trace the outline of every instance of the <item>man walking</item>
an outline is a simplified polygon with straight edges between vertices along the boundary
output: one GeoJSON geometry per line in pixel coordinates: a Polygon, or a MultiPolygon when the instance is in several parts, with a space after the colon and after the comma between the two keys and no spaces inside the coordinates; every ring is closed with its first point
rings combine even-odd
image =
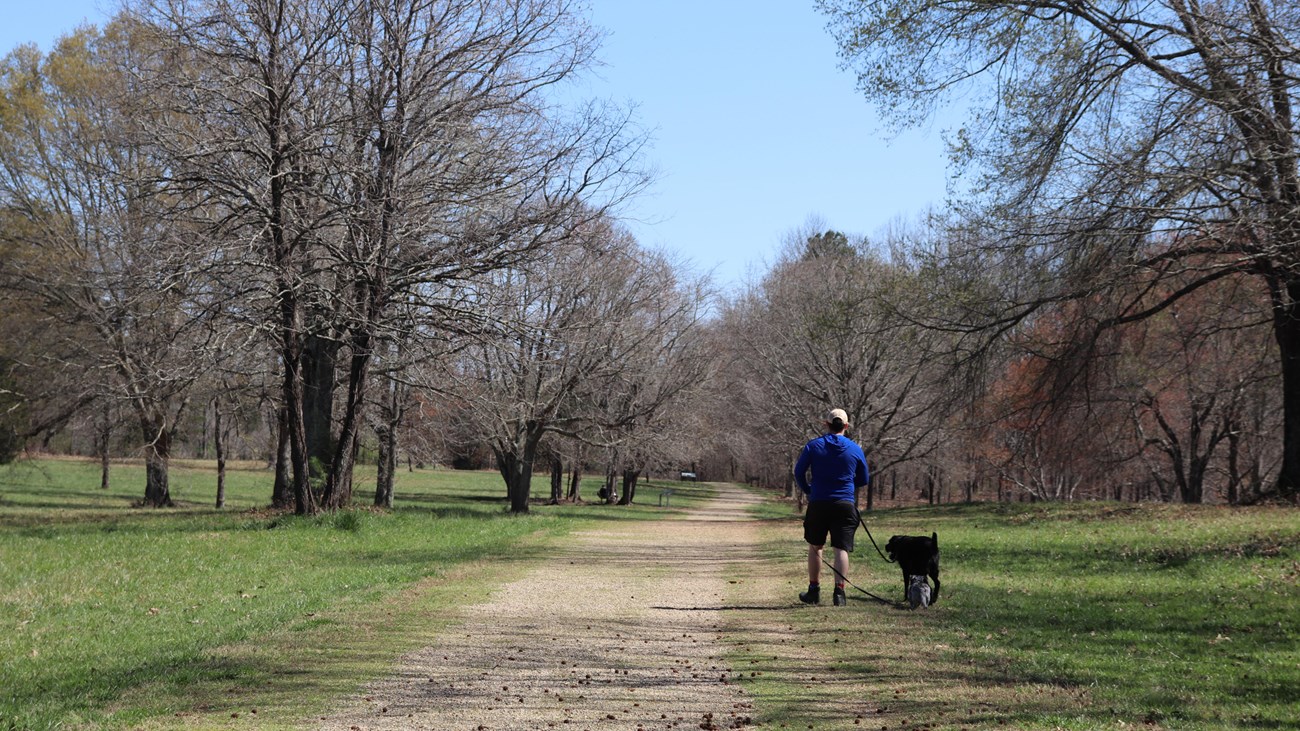
{"type": "Polygon", "coordinates": [[[804,520],[804,536],[808,546],[807,562],[809,581],[808,591],[800,593],[800,600],[808,604],[818,604],[820,600],[820,578],[824,545],[828,533],[834,550],[835,586],[832,603],[838,607],[846,604],[845,585],[848,569],[848,553],[852,552],[858,519],[856,507],[856,489],[867,485],[869,475],[866,460],[860,447],[844,435],[849,425],[846,411],[832,408],[824,422],[827,433],[808,442],[804,447],[794,469],[795,480],[809,499],[804,520]],[[806,475],[811,470],[811,483],[806,475]]]}

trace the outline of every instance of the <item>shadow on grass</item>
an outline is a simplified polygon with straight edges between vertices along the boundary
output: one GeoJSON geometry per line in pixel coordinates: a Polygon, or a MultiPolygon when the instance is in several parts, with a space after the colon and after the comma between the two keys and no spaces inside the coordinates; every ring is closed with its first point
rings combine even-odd
{"type": "MultiPolygon", "coordinates": [[[[290,512],[265,509],[218,509],[208,505],[179,502],[172,508],[141,508],[136,499],[112,494],[62,492],[67,497],[99,497],[101,502],[37,500],[6,504],[22,510],[0,513],[0,530],[11,530],[15,536],[50,538],[60,535],[83,535],[107,532],[161,532],[181,533],[226,530],[271,529],[293,524],[330,521],[332,516],[351,513],[364,514],[367,519],[383,520],[384,516],[429,517],[435,520],[464,519],[496,520],[517,517],[508,513],[508,501],[503,498],[475,495],[398,494],[396,507],[387,513],[374,513],[359,500],[351,509],[314,516],[296,516],[290,512]]],[[[564,517],[609,521],[643,520],[654,507],[641,504],[624,506],[593,503],[549,505],[538,503],[532,506],[531,515],[544,516],[561,511],[564,517]]]]}
{"type": "MultiPolygon", "coordinates": [[[[189,534],[252,533],[283,534],[267,541],[253,534],[231,545],[245,552],[265,547],[265,555],[276,559],[289,546],[306,555],[295,562],[303,574],[321,571],[321,580],[336,588],[325,600],[288,580],[272,614],[241,615],[243,624],[228,626],[216,595],[175,597],[177,603],[204,605],[204,610],[184,617],[217,631],[208,633],[181,621],[173,641],[145,640],[147,650],[127,645],[122,652],[102,652],[82,644],[71,651],[84,654],[85,661],[66,661],[44,646],[39,660],[26,642],[0,696],[0,728],[42,728],[57,724],[78,725],[109,704],[126,710],[111,725],[132,725],[120,719],[156,717],[157,701],[140,688],[188,685],[221,701],[226,697],[207,688],[225,683],[253,691],[266,676],[292,676],[296,671],[248,651],[248,662],[229,656],[231,644],[253,637],[274,639],[286,627],[327,632],[339,629],[329,617],[302,617],[340,600],[352,607],[453,567],[529,555],[538,538],[575,525],[570,521],[628,520],[653,516],[647,508],[597,505],[538,510],[531,517],[507,514],[503,500],[472,495],[403,495],[407,502],[391,512],[362,509],[315,516],[301,516],[257,510],[105,511],[71,510],[63,503],[54,512],[4,516],[4,539],[17,539],[16,546],[40,544],[29,539],[64,539],[81,546],[91,564],[121,548],[98,539],[112,533],[132,538],[131,546],[202,547],[210,544],[189,542],[189,534]],[[430,541],[420,539],[427,529],[430,541]]],[[[83,624],[131,630],[140,623],[138,607],[98,609],[86,603],[83,624]]],[[[645,558],[612,550],[592,559],[626,564],[631,572],[645,570],[645,558]]],[[[157,579],[141,574],[141,596],[165,596],[166,573],[157,579]]],[[[338,684],[327,680],[333,671],[324,667],[318,689],[323,693],[336,693],[338,684]]],[[[348,645],[351,638],[329,636],[330,652],[348,645]]],[[[373,632],[411,633],[411,627],[388,627],[386,622],[373,632]]],[[[387,606],[365,607],[377,616],[386,614],[387,606]]],[[[177,557],[183,565],[192,555],[181,549],[177,557]]],[[[169,604],[160,603],[164,618],[171,617],[169,604]]],[[[188,699],[166,701],[190,709],[188,699]]],[[[288,657],[303,650],[296,647],[282,651],[288,657]]],[[[124,607],[134,601],[133,595],[120,600],[124,607]]],[[[171,695],[189,696],[188,689],[171,695]]]]}
{"type": "MultiPolygon", "coordinates": [[[[390,643],[376,643],[376,638],[417,636],[429,622],[428,616],[415,623],[394,620],[391,599],[402,587],[431,578],[437,592],[438,578],[449,567],[466,566],[477,560],[503,558],[518,550],[518,535],[505,542],[472,542],[417,548],[358,551],[345,545],[336,549],[345,555],[349,571],[362,582],[331,576],[334,592],[315,598],[292,586],[270,609],[250,621],[246,615],[223,626],[225,606],[214,594],[199,603],[213,610],[186,615],[215,631],[180,629],[173,639],[150,646],[147,659],[140,648],[127,644],[121,652],[88,651],[87,662],[58,662],[48,653],[51,664],[28,662],[23,657],[5,667],[6,683],[0,695],[0,729],[49,729],[71,726],[135,727],[137,720],[180,713],[221,711],[247,713],[251,707],[301,704],[296,685],[329,696],[376,673],[395,656],[390,643]],[[314,666],[310,672],[303,671],[304,663],[314,666]],[[331,662],[345,660],[341,668],[331,662]]],[[[124,610],[112,618],[100,617],[102,627],[130,629],[131,618],[138,615],[124,610]]],[[[171,607],[162,602],[164,618],[171,607]]]]}
{"type": "MultiPolygon", "coordinates": [[[[356,587],[340,596],[359,600],[342,608],[322,609],[296,605],[273,632],[259,626],[227,635],[209,649],[175,650],[149,657],[96,662],[93,669],[82,668],[21,678],[0,702],[0,724],[20,712],[25,713],[17,728],[48,728],[58,724],[80,725],[87,720],[106,727],[134,727],[138,722],[165,717],[202,716],[212,723],[241,713],[241,722],[267,717],[283,707],[289,715],[301,714],[305,697],[330,698],[346,694],[364,680],[388,670],[393,658],[407,647],[427,644],[432,625],[453,615],[423,597],[440,592],[461,599],[465,586],[436,579],[412,594],[422,597],[417,602],[393,601],[392,587],[407,583],[403,579],[381,587],[356,587]]],[[[499,565],[493,560],[519,554],[519,542],[509,545],[473,534],[466,542],[431,548],[395,548],[366,551],[363,544],[342,543],[338,549],[367,576],[388,573],[375,570],[382,566],[415,565],[416,571],[397,571],[396,576],[430,575],[437,569],[482,560],[484,568],[499,565]]],[[[565,553],[561,545],[547,560],[593,560],[627,566],[629,571],[644,572],[647,562],[644,551],[614,546],[595,555],[586,551],[565,553]]],[[[683,550],[690,561],[711,562],[720,559],[714,552],[683,550]]],[[[324,525],[311,522],[330,518],[289,518],[283,529],[324,525]]],[[[394,516],[361,513],[362,531],[370,530],[367,521],[385,521],[394,516]]],[[[420,523],[427,511],[410,510],[406,530],[420,523]]],[[[537,642],[543,642],[552,630],[539,625],[537,642]]],[[[482,573],[476,569],[472,586],[481,588],[482,573]]],[[[499,513],[497,519],[516,522],[499,513]]]]}
{"type": "Polygon", "coordinates": [[[288,657],[271,657],[245,652],[236,644],[233,656],[216,656],[210,652],[174,653],[144,662],[107,664],[89,673],[63,677],[37,688],[23,690],[0,699],[0,728],[39,729],[62,728],[70,718],[110,728],[136,726],[138,722],[154,717],[218,714],[225,719],[237,713],[255,721],[259,709],[264,717],[278,707],[293,707],[304,692],[319,694],[358,684],[356,663],[378,665],[391,660],[389,653],[346,647],[349,663],[303,666],[290,661],[288,657]]]}
{"type": "Polygon", "coordinates": [[[120,532],[139,532],[186,533],[238,528],[243,512],[172,512],[154,509],[124,512],[119,511],[107,512],[102,507],[96,510],[71,513],[62,510],[63,506],[59,506],[59,514],[40,513],[0,515],[0,529],[13,536],[39,537],[73,536],[120,532]]]}
{"type": "MultiPolygon", "coordinates": [[[[1300,728],[1295,688],[1300,686],[1300,623],[1295,612],[1300,541],[1300,514],[1277,511],[1259,514],[1178,506],[1099,505],[956,505],[890,509],[864,515],[874,534],[939,532],[944,584],[943,601],[926,613],[866,609],[869,600],[851,595],[850,606],[877,613],[879,630],[848,650],[827,650],[848,663],[835,665],[883,694],[872,703],[889,713],[865,716],[864,726],[897,728],[898,720],[947,727],[1091,728],[1146,724],[1168,728],[1300,728]],[[963,700],[910,700],[935,684],[968,688],[963,700]],[[909,635],[893,653],[881,654],[877,645],[892,632],[909,635]],[[995,704],[975,700],[1000,696],[995,704]]],[[[895,567],[879,564],[863,538],[872,563],[854,563],[873,578],[863,586],[886,597],[902,596],[895,567]]],[[[788,717],[801,720],[808,703],[819,703],[821,696],[787,683],[776,686],[788,717]]],[[[797,667],[797,672],[825,679],[827,668],[797,667]]],[[[854,626],[835,636],[848,642],[854,626]]]]}
{"type": "MultiPolygon", "coordinates": [[[[1125,719],[1182,726],[1245,722],[1245,715],[1255,714],[1249,725],[1261,728],[1293,727],[1297,720],[1294,704],[1300,657],[1293,641],[1296,625],[1292,612],[1272,598],[1263,602],[1255,586],[1230,586],[1183,564],[1163,564],[1137,569],[1123,560],[1099,566],[1094,555],[1072,556],[1065,551],[1054,563],[1092,574],[1086,577],[1067,573],[1068,578],[1049,587],[1024,570],[1028,562],[999,581],[950,581],[944,585],[953,611],[936,611],[925,618],[938,634],[955,640],[959,655],[980,669],[978,674],[1000,673],[1006,682],[1089,689],[1096,707],[1114,709],[1125,719]]],[[[1220,553],[1208,550],[1195,561],[1217,559],[1220,553]]],[[[1102,718],[1113,715],[1080,708],[1079,712],[1102,718]]]]}
{"type": "Polygon", "coordinates": [[[794,621],[801,629],[770,624],[757,632],[748,632],[736,662],[739,668],[751,671],[745,682],[762,701],[763,714],[773,721],[798,721],[794,728],[838,729],[843,728],[1041,728],[1044,718],[1066,711],[1091,718],[1091,722],[1070,727],[1096,728],[1110,718],[1107,710],[1073,712],[1078,708],[1073,689],[1067,687],[1029,688],[1024,680],[993,664],[944,662],[926,637],[891,636],[901,625],[876,621],[857,622],[863,615],[850,609],[807,609],[794,621]],[[784,652],[779,648],[806,647],[809,652],[784,652]]]}
{"type": "Polygon", "coordinates": [[[128,508],[136,506],[140,501],[139,497],[130,497],[113,492],[68,491],[60,493],[58,498],[27,500],[12,500],[0,497],[0,506],[23,510],[41,510],[102,511],[108,509],[128,508]],[[61,499],[66,497],[74,500],[61,499]],[[78,498],[85,502],[75,500],[78,498]]]}
{"type": "MultiPolygon", "coordinates": [[[[1237,684],[1218,685],[1215,678],[1202,679],[1203,668],[1178,665],[1158,674],[1132,667],[1143,662],[1124,642],[1072,642],[1068,657],[1044,658],[1035,653],[1051,653],[1060,648],[1005,647],[1015,641],[993,630],[989,647],[963,647],[957,636],[972,634],[973,624],[962,610],[950,613],[937,608],[927,613],[891,612],[875,621],[845,623],[843,619],[829,619],[797,632],[773,632],[757,638],[773,652],[753,650],[754,668],[777,679],[765,685],[762,677],[750,679],[769,716],[822,728],[843,728],[850,722],[868,728],[1109,728],[1126,724],[1169,728],[1244,727],[1267,729],[1295,728],[1294,691],[1284,678],[1272,678],[1245,696],[1237,684]],[[820,649],[832,661],[805,659],[775,650],[789,645],[820,649]],[[1104,674],[1092,669],[1101,659],[1111,663],[1104,674]],[[913,636],[888,636],[911,628],[921,629],[913,636]],[[845,712],[858,715],[856,720],[844,721],[845,712]]],[[[1020,625],[1041,623],[1029,631],[1055,628],[1067,632],[1077,627],[1036,616],[1030,623],[1019,615],[1020,625]]],[[[847,610],[807,609],[813,616],[838,611],[843,618],[847,610]]],[[[1177,635],[1181,629],[1171,626],[1156,643],[1177,635]]]]}

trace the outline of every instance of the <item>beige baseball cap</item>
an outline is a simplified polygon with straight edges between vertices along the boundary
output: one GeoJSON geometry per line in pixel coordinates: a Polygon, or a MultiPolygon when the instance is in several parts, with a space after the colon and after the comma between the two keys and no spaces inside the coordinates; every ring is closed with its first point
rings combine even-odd
{"type": "Polygon", "coordinates": [[[830,410],[826,418],[827,424],[832,423],[836,418],[840,419],[843,424],[848,425],[850,424],[846,411],[842,409],[837,408],[830,410]]]}

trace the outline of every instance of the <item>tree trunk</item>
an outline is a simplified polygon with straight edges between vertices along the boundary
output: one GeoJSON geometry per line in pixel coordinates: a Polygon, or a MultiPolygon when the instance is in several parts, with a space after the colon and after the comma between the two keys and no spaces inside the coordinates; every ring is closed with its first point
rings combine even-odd
{"type": "Polygon", "coordinates": [[[219,509],[225,506],[226,455],[221,407],[218,401],[213,399],[213,433],[214,447],[217,464],[217,485],[215,507],[219,509]]]}
{"type": "Polygon", "coordinates": [[[290,507],[294,501],[294,494],[292,489],[291,462],[291,455],[289,445],[289,433],[288,410],[283,406],[277,410],[277,442],[274,466],[275,474],[271,504],[275,508],[281,509],[290,507]]]}
{"type": "Polygon", "coordinates": [[[378,430],[379,446],[378,469],[374,502],[375,506],[391,509],[393,504],[393,491],[395,472],[397,464],[396,457],[397,452],[396,429],[390,424],[384,424],[378,430]]]}
{"type": "MultiPolygon", "coordinates": [[[[398,431],[404,412],[399,384],[391,376],[385,379],[384,391],[381,407],[382,425],[376,430],[379,442],[378,474],[376,484],[375,505],[391,509],[393,502],[393,494],[398,455],[398,431]]],[[[413,472],[412,456],[408,449],[407,456],[407,464],[408,472],[413,472]]]]}
{"type": "Polygon", "coordinates": [[[616,469],[613,459],[608,464],[606,469],[604,486],[605,492],[604,502],[607,504],[615,504],[615,489],[616,469]]]}
{"type": "Polygon", "coordinates": [[[1300,492],[1300,312],[1296,312],[1300,304],[1300,281],[1287,286],[1288,302],[1282,306],[1275,305],[1273,309],[1274,333],[1282,354],[1282,465],[1275,488],[1280,497],[1294,500],[1300,492]]]}
{"type": "Polygon", "coordinates": [[[508,495],[510,503],[510,512],[518,514],[529,512],[529,501],[531,485],[532,467],[531,460],[524,456],[504,455],[502,462],[503,474],[506,478],[508,495]]]}
{"type": "Polygon", "coordinates": [[[359,428],[363,415],[371,355],[369,334],[359,333],[350,342],[351,356],[349,361],[348,388],[339,436],[331,461],[322,503],[325,508],[332,510],[346,505],[351,499],[352,472],[359,443],[359,428]]]}
{"type": "Polygon", "coordinates": [[[146,453],[146,485],[145,504],[154,507],[169,507],[173,505],[169,491],[168,458],[149,447],[146,453]]]}
{"type": "Polygon", "coordinates": [[[110,488],[110,461],[109,450],[111,442],[112,424],[106,409],[104,416],[104,420],[100,425],[97,448],[101,465],[101,489],[106,490],[110,488]]]}
{"type": "Polygon", "coordinates": [[[559,504],[563,496],[563,461],[557,456],[552,459],[551,484],[551,504],[559,504]]]}
{"type": "Polygon", "coordinates": [[[1239,465],[1240,443],[1240,435],[1234,424],[1230,422],[1225,425],[1228,452],[1227,456],[1228,468],[1228,479],[1226,500],[1229,505],[1237,505],[1240,499],[1239,494],[1239,488],[1242,478],[1239,465]]]}
{"type": "Polygon", "coordinates": [[[199,460],[206,460],[207,456],[208,439],[209,435],[209,416],[206,409],[202,413],[201,431],[198,454],[199,460]]]}
{"type": "Polygon", "coordinates": [[[795,498],[802,492],[797,486],[794,474],[794,466],[798,458],[789,462],[789,467],[785,470],[786,474],[785,481],[785,497],[789,499],[795,498]]]}
{"type": "Polygon", "coordinates": [[[309,474],[313,480],[323,481],[327,476],[335,455],[335,445],[332,432],[334,381],[338,343],[320,335],[306,335],[302,356],[303,402],[303,416],[309,474]]]}
{"type": "Polygon", "coordinates": [[[352,466],[357,463],[360,447],[360,430],[354,432],[350,441],[351,445],[348,458],[350,467],[339,476],[339,485],[348,498],[340,505],[343,507],[350,503],[353,492],[354,476],[354,470],[352,466]]]}
{"type": "Polygon", "coordinates": [[[145,453],[146,465],[146,487],[144,505],[155,507],[169,507],[173,505],[169,490],[169,476],[168,471],[170,452],[170,433],[165,422],[165,418],[155,416],[142,418],[142,429],[146,443],[145,453]]]}
{"type": "Polygon", "coordinates": [[[297,300],[292,293],[293,284],[282,277],[278,283],[281,293],[281,354],[284,370],[283,397],[289,446],[292,486],[296,514],[315,514],[318,509],[315,492],[311,480],[306,412],[303,356],[297,300]]]}
{"type": "Polygon", "coordinates": [[[624,469],[622,473],[622,493],[617,504],[624,505],[630,505],[633,503],[637,484],[640,474],[640,470],[624,469]]]}
{"type": "Polygon", "coordinates": [[[287,415],[295,511],[299,514],[315,514],[318,509],[314,487],[311,482],[308,428],[306,374],[304,370],[304,312],[298,294],[302,287],[299,279],[301,239],[288,233],[292,215],[294,178],[291,174],[294,141],[290,134],[283,83],[284,68],[280,40],[273,28],[263,27],[256,30],[266,36],[267,42],[261,64],[266,79],[263,129],[266,133],[268,206],[266,220],[270,256],[275,272],[275,286],[279,318],[280,355],[283,369],[283,402],[287,415]]]}
{"type": "Polygon", "coordinates": [[[513,453],[509,453],[497,447],[493,447],[493,451],[497,468],[499,473],[503,477],[503,482],[506,488],[506,498],[509,499],[511,495],[511,482],[514,466],[514,458],[513,453]]]}
{"type": "Polygon", "coordinates": [[[510,502],[510,511],[517,514],[529,512],[532,470],[538,444],[542,436],[542,432],[536,430],[534,423],[530,421],[520,446],[518,442],[510,446],[510,452],[498,447],[494,447],[499,469],[507,486],[507,495],[510,502]]]}
{"type": "Polygon", "coordinates": [[[1283,451],[1280,469],[1275,485],[1275,490],[1280,496],[1293,500],[1300,494],[1300,308],[1300,282],[1286,283],[1286,297],[1284,302],[1276,293],[1274,301],[1274,333],[1280,349],[1282,377],[1283,431],[1283,451]]]}
{"type": "Polygon", "coordinates": [[[1249,496],[1243,496],[1253,500],[1263,492],[1266,479],[1264,471],[1263,457],[1258,453],[1254,453],[1251,457],[1249,475],[1250,475],[1249,488],[1250,486],[1249,496]]]}
{"type": "Polygon", "coordinates": [[[568,499],[572,502],[576,502],[580,501],[581,469],[581,459],[577,457],[573,463],[568,493],[568,499]]]}
{"type": "Polygon", "coordinates": [[[265,469],[274,470],[277,466],[280,436],[281,432],[280,427],[279,408],[262,415],[263,423],[266,427],[270,438],[266,452],[265,469]]]}
{"type": "Polygon", "coordinates": [[[1186,504],[1201,504],[1204,500],[1204,480],[1206,469],[1208,465],[1208,454],[1203,457],[1195,458],[1189,466],[1185,481],[1180,487],[1182,501],[1186,504]]]}

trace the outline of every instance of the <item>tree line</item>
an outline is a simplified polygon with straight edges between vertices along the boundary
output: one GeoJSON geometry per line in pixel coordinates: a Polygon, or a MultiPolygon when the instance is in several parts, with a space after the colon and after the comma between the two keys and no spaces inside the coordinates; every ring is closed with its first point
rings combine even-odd
{"type": "Polygon", "coordinates": [[[1294,500],[1300,480],[1300,321],[1295,306],[1300,197],[1294,116],[1300,10],[1252,0],[1205,9],[1172,2],[1080,6],[1047,2],[818,3],[865,94],[901,126],[921,122],[954,94],[972,103],[969,123],[951,135],[952,154],[965,173],[949,207],[863,238],[813,220],[793,231],[768,271],[725,296],[683,264],[639,245],[617,222],[617,208],[649,182],[637,159],[645,140],[624,108],[567,101],[566,86],[594,61],[598,38],[578,7],[562,0],[139,1],[102,29],[80,29],[46,54],[21,46],[0,68],[0,359],[0,451],[29,446],[100,454],[107,480],[110,451],[141,450],[148,466],[145,503],[168,505],[167,464],[173,453],[257,456],[276,469],[272,502],[307,514],[349,504],[357,459],[379,464],[375,503],[390,506],[398,459],[498,468],[512,511],[527,511],[536,472],[550,474],[550,500],[579,499],[583,472],[602,470],[607,500],[633,501],[639,476],[688,468],[710,478],[756,481],[789,490],[792,460],[827,408],[845,408],[876,476],[863,501],[966,499],[1251,501],[1275,495],[1294,500]]]}
{"type": "MultiPolygon", "coordinates": [[[[994,284],[951,272],[955,222],[939,212],[916,223],[899,224],[872,240],[825,229],[816,221],[792,233],[774,267],[726,306],[719,325],[725,341],[724,391],[744,396],[733,403],[745,428],[735,442],[746,473],[796,496],[789,474],[800,445],[818,429],[821,415],[834,406],[845,408],[874,475],[863,504],[999,500],[1106,500],[1247,503],[1278,494],[1276,480],[1282,459],[1283,410],[1276,357],[1270,357],[1269,301],[1244,277],[1198,291],[1125,328],[1089,330],[1091,310],[1108,306],[1102,299],[1058,302],[995,336],[973,328],[978,311],[1000,305],[994,284]]],[[[999,278],[1024,275],[1004,269],[988,273],[999,278]]]]}

